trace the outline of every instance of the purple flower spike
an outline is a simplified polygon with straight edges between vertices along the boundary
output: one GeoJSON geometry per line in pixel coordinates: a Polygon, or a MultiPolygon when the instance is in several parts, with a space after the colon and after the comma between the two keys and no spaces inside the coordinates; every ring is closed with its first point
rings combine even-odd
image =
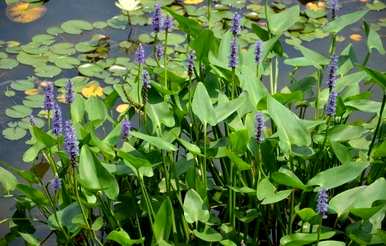
{"type": "Polygon", "coordinates": [[[156,3],[154,12],[152,14],[152,25],[153,31],[157,33],[160,32],[162,26],[163,16],[162,16],[160,4],[157,4],[156,3]]]}
{"type": "Polygon", "coordinates": [[[337,0],[330,0],[330,5],[329,3],[331,10],[332,19],[335,19],[338,9],[338,7],[339,1],[337,0]]]}
{"type": "Polygon", "coordinates": [[[260,41],[256,41],[255,46],[255,60],[256,64],[259,64],[261,62],[262,48],[262,42],[260,41]]]}
{"type": "Polygon", "coordinates": [[[171,32],[173,28],[174,24],[173,23],[173,19],[169,16],[168,15],[165,19],[163,26],[164,30],[167,32],[171,32]]]}
{"type": "Polygon", "coordinates": [[[319,214],[322,215],[322,218],[325,219],[327,218],[328,206],[328,197],[327,190],[323,188],[321,188],[318,194],[317,205],[316,209],[319,214]]]}
{"type": "Polygon", "coordinates": [[[63,130],[62,113],[60,108],[58,104],[56,103],[55,102],[54,108],[53,123],[52,125],[53,129],[53,133],[57,136],[61,134],[62,134],[63,130]]]}
{"type": "Polygon", "coordinates": [[[147,88],[147,89],[151,88],[150,80],[150,76],[147,70],[143,70],[142,77],[143,87],[147,88]]]}
{"type": "Polygon", "coordinates": [[[159,44],[157,44],[156,47],[155,56],[157,60],[160,60],[164,54],[164,49],[163,45],[159,44]]]}
{"type": "Polygon", "coordinates": [[[122,121],[121,126],[121,135],[123,139],[125,139],[129,136],[131,128],[132,128],[130,121],[129,121],[125,119],[125,120],[122,121]]]}
{"type": "Polygon", "coordinates": [[[235,37],[234,36],[231,42],[231,48],[230,46],[231,51],[229,59],[229,67],[233,69],[236,68],[236,67],[238,63],[238,53],[237,38],[235,37]]]}
{"type": "Polygon", "coordinates": [[[29,121],[32,126],[36,126],[37,122],[36,123],[36,119],[33,115],[29,115],[28,117],[29,121]]]}
{"type": "Polygon", "coordinates": [[[52,82],[47,82],[47,85],[44,90],[45,99],[44,100],[44,106],[45,110],[51,111],[54,107],[55,102],[55,98],[54,87],[52,82]]]}
{"type": "Polygon", "coordinates": [[[144,64],[145,62],[145,54],[144,49],[141,43],[140,43],[135,53],[136,61],[139,64],[144,64]]]}
{"type": "Polygon", "coordinates": [[[189,78],[191,78],[193,76],[194,70],[195,52],[193,51],[192,51],[188,54],[187,65],[187,70],[189,78]]]}
{"type": "Polygon", "coordinates": [[[235,36],[239,34],[241,30],[241,23],[240,25],[241,15],[239,13],[235,13],[232,20],[232,25],[231,30],[233,35],[235,36]]]}
{"type": "Polygon", "coordinates": [[[69,104],[71,104],[74,100],[74,95],[73,84],[71,80],[70,80],[66,83],[65,88],[65,102],[69,104]]]}
{"type": "Polygon", "coordinates": [[[263,142],[264,138],[263,134],[263,130],[265,126],[264,125],[264,120],[263,113],[262,115],[259,111],[258,114],[257,112],[255,118],[256,136],[256,142],[260,144],[261,143],[263,142]]]}
{"type": "Polygon", "coordinates": [[[325,111],[325,114],[328,116],[334,116],[336,112],[336,103],[337,93],[335,91],[331,91],[331,92],[328,99],[325,111]]]}
{"type": "Polygon", "coordinates": [[[76,160],[79,155],[79,143],[75,134],[75,130],[72,125],[70,121],[66,121],[64,125],[64,148],[68,155],[70,159],[72,165],[74,165],[76,164],[76,160]]]}
{"type": "Polygon", "coordinates": [[[328,74],[327,83],[330,91],[334,88],[335,88],[336,83],[337,75],[336,75],[338,67],[338,56],[334,55],[333,55],[331,59],[331,61],[329,65],[328,66],[327,71],[328,69],[328,74]]]}
{"type": "Polygon", "coordinates": [[[50,185],[53,190],[56,191],[60,189],[62,184],[61,179],[56,177],[57,178],[53,178],[50,182],[50,185]]]}

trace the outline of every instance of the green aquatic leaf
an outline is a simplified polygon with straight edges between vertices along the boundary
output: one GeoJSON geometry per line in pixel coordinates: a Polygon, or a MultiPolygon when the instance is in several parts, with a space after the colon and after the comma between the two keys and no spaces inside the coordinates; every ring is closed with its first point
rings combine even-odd
{"type": "Polygon", "coordinates": [[[364,170],[369,166],[369,162],[350,162],[340,166],[331,168],[318,173],[318,174],[308,181],[307,185],[313,186],[317,185],[326,189],[329,189],[337,187],[349,182],[357,178],[362,172],[364,170]],[[330,177],[334,177],[333,179],[330,177]]]}
{"type": "Polygon", "coordinates": [[[216,114],[212,104],[211,100],[207,91],[205,85],[200,82],[197,85],[193,98],[192,105],[192,109],[194,114],[200,119],[203,124],[208,124],[208,123],[213,126],[216,125],[216,120],[215,116],[216,114]]]}
{"type": "Polygon", "coordinates": [[[28,116],[32,113],[32,109],[23,105],[15,105],[11,107],[6,109],[5,113],[8,117],[15,118],[24,118],[28,116]]]}
{"type": "Polygon", "coordinates": [[[108,234],[106,239],[109,240],[110,240],[120,244],[118,245],[127,246],[142,244],[144,241],[144,239],[131,239],[129,235],[123,228],[119,228],[119,229],[112,231],[108,234]]]}
{"type": "Polygon", "coordinates": [[[128,19],[127,17],[123,15],[118,15],[120,16],[115,16],[107,20],[107,24],[111,27],[115,29],[118,29],[125,30],[128,24],[128,19]]]}
{"type": "Polygon", "coordinates": [[[62,70],[56,66],[50,65],[39,65],[34,68],[35,75],[36,75],[40,77],[52,78],[56,76],[61,73],[62,70]]]}
{"type": "Polygon", "coordinates": [[[373,81],[378,85],[385,91],[386,91],[386,74],[370,68],[369,67],[365,67],[360,65],[357,65],[360,69],[366,72],[368,76],[370,76],[373,81]]]}
{"type": "Polygon", "coordinates": [[[177,149],[174,145],[164,140],[160,137],[156,137],[145,134],[140,132],[134,131],[133,131],[129,134],[132,136],[143,140],[147,142],[155,147],[159,149],[162,149],[168,151],[176,151],[177,149]]]}
{"type": "Polygon", "coordinates": [[[75,45],[76,52],[77,51],[83,53],[91,52],[92,51],[96,50],[97,46],[93,44],[92,44],[89,42],[80,42],[75,45]]]}
{"type": "Polygon", "coordinates": [[[103,29],[107,27],[108,25],[106,22],[102,21],[97,21],[93,23],[93,27],[99,29],[103,29]]]}
{"type": "Polygon", "coordinates": [[[85,110],[87,113],[89,121],[93,122],[98,126],[102,124],[107,118],[107,109],[103,101],[97,97],[93,96],[90,96],[85,103],[85,110]]]}
{"type": "Polygon", "coordinates": [[[91,77],[104,78],[105,76],[104,69],[100,66],[96,64],[88,63],[87,63],[79,66],[78,69],[81,74],[85,76],[91,77]]]}
{"type": "Polygon", "coordinates": [[[169,198],[166,198],[162,203],[155,217],[153,228],[154,235],[157,242],[160,242],[164,240],[167,241],[170,235],[174,221],[174,213],[173,206],[169,198]]]}
{"type": "Polygon", "coordinates": [[[20,232],[18,232],[19,234],[24,240],[27,244],[27,245],[34,246],[39,246],[41,245],[39,240],[37,239],[31,234],[20,232]]]}
{"type": "Polygon", "coordinates": [[[87,189],[95,192],[98,191],[104,191],[107,196],[108,197],[113,200],[116,198],[119,193],[119,188],[118,184],[116,180],[103,166],[91,151],[87,145],[83,145],[81,149],[79,163],[79,180],[82,186],[87,189]]]}
{"type": "Polygon", "coordinates": [[[8,193],[14,190],[15,190],[17,183],[18,183],[16,178],[12,173],[0,166],[0,178],[1,176],[0,182],[5,192],[8,193]]]}
{"type": "Polygon", "coordinates": [[[384,48],[382,40],[376,30],[374,24],[367,25],[367,23],[366,22],[366,26],[368,26],[368,32],[367,37],[368,35],[367,43],[368,49],[370,53],[372,50],[372,49],[376,49],[381,55],[384,55],[386,53],[384,48]]]}
{"type": "Polygon", "coordinates": [[[359,11],[358,11],[340,16],[339,16],[334,20],[330,22],[325,26],[323,27],[323,31],[333,33],[337,33],[344,29],[345,27],[355,23],[356,22],[360,20],[367,14],[368,10],[361,10],[359,11]]]}
{"type": "Polygon", "coordinates": [[[291,151],[291,145],[305,146],[309,146],[311,143],[311,138],[309,133],[302,121],[292,112],[286,107],[281,104],[272,97],[268,97],[267,104],[267,108],[269,113],[277,127],[280,140],[279,144],[282,149],[287,152],[291,151]]]}
{"type": "Polygon", "coordinates": [[[19,63],[18,62],[16,59],[8,58],[2,58],[4,59],[0,59],[0,69],[12,69],[18,66],[19,63]]]}
{"type": "Polygon", "coordinates": [[[204,206],[204,202],[200,196],[195,190],[191,189],[186,193],[183,204],[184,216],[185,218],[188,223],[196,223],[200,221],[204,223],[208,221],[210,216],[209,212],[204,206]]]}
{"type": "Polygon", "coordinates": [[[13,81],[10,85],[11,88],[18,91],[27,91],[25,90],[31,89],[35,87],[33,80],[32,80],[26,79],[28,80],[21,80],[13,81]]]}
{"type": "Polygon", "coordinates": [[[212,228],[208,228],[202,232],[200,232],[196,230],[193,231],[193,234],[197,237],[204,241],[209,242],[218,242],[222,240],[223,239],[222,235],[212,228]]]}
{"type": "Polygon", "coordinates": [[[296,188],[303,190],[307,190],[308,188],[291,170],[284,168],[280,168],[279,171],[275,172],[271,175],[272,180],[279,184],[291,187],[296,188]]]}
{"type": "Polygon", "coordinates": [[[28,185],[22,184],[17,184],[16,188],[35,203],[38,205],[47,206],[49,205],[49,201],[42,191],[39,190],[28,185]]]}
{"type": "Polygon", "coordinates": [[[161,129],[162,125],[164,125],[168,127],[172,127],[175,125],[175,121],[172,109],[169,103],[167,103],[163,101],[164,102],[157,103],[155,104],[147,103],[145,107],[146,109],[146,113],[151,120],[154,128],[155,133],[161,129]]]}
{"type": "Polygon", "coordinates": [[[51,46],[50,49],[52,52],[58,55],[65,55],[69,56],[75,54],[76,52],[76,51],[73,44],[68,42],[60,42],[62,43],[57,43],[51,46]]]}
{"type": "Polygon", "coordinates": [[[78,203],[76,202],[75,202],[71,204],[58,211],[57,210],[57,214],[58,222],[56,219],[54,214],[50,215],[48,219],[49,226],[52,228],[60,229],[61,228],[66,228],[69,232],[73,233],[77,231],[82,227],[80,226],[86,226],[78,203]]]}
{"type": "MultiPolygon", "coordinates": [[[[318,233],[314,232],[316,233],[296,233],[288,235],[285,236],[280,239],[280,245],[287,246],[296,246],[309,245],[318,240],[318,233]]],[[[331,231],[327,232],[322,232],[319,237],[321,241],[322,240],[329,239],[335,235],[335,231],[331,231]]]]}
{"type": "Polygon", "coordinates": [[[61,27],[63,30],[65,32],[69,34],[80,34],[84,31],[92,30],[93,28],[92,24],[86,21],[82,20],[71,20],[64,22],[61,26],[61,27]]]}
{"type": "Polygon", "coordinates": [[[3,129],[2,133],[3,137],[9,140],[17,140],[21,139],[26,135],[27,131],[25,129],[18,127],[9,127],[4,129],[3,129]]]}
{"type": "Polygon", "coordinates": [[[272,204],[280,201],[285,199],[291,194],[292,190],[287,190],[277,191],[277,188],[270,182],[268,178],[264,178],[259,182],[257,186],[256,193],[258,200],[262,201],[262,204],[272,204]]]}
{"type": "MultiPolygon", "coordinates": [[[[299,20],[300,16],[300,9],[298,5],[295,5],[282,11],[278,13],[273,13],[273,11],[269,11],[267,18],[268,20],[269,28],[271,32],[277,35],[280,35],[291,27],[299,20]]],[[[271,10],[270,7],[269,10],[271,10]]]]}

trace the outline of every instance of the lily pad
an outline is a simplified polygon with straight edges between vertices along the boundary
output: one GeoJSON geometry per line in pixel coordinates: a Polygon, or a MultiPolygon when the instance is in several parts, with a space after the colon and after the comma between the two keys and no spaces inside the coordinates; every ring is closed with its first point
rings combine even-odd
{"type": "Polygon", "coordinates": [[[24,23],[29,23],[34,21],[38,19],[44,15],[47,9],[44,5],[35,5],[30,3],[24,2],[19,2],[12,4],[8,5],[7,10],[7,15],[9,19],[15,22],[24,23]]]}
{"type": "Polygon", "coordinates": [[[14,68],[19,64],[17,60],[10,58],[6,58],[4,59],[0,59],[0,69],[12,69],[14,68]]]}
{"type": "Polygon", "coordinates": [[[23,118],[28,116],[32,113],[32,109],[23,105],[15,105],[10,108],[7,108],[5,112],[5,113],[8,117],[15,118],[23,118]]]}
{"type": "Polygon", "coordinates": [[[34,84],[32,80],[19,80],[12,82],[11,85],[10,85],[12,89],[19,91],[23,91],[34,88],[35,85],[34,84]]]}
{"type": "Polygon", "coordinates": [[[90,23],[86,21],[82,20],[71,20],[64,22],[61,26],[61,27],[63,30],[65,32],[69,34],[80,34],[84,31],[92,30],[93,29],[93,25],[90,23]]]}
{"type": "Polygon", "coordinates": [[[55,66],[51,65],[40,65],[42,66],[37,66],[34,71],[37,76],[42,77],[52,78],[61,73],[61,69],[55,66]]]}
{"type": "Polygon", "coordinates": [[[25,129],[18,127],[9,127],[5,129],[2,132],[3,137],[9,140],[18,140],[22,138],[26,135],[27,131],[25,129]]]}
{"type": "Polygon", "coordinates": [[[54,53],[60,55],[72,55],[76,53],[76,50],[72,47],[75,46],[71,43],[65,42],[61,42],[63,43],[58,43],[52,46],[51,46],[50,50],[54,53]]]}
{"type": "Polygon", "coordinates": [[[120,15],[119,16],[115,16],[108,20],[107,22],[109,26],[115,29],[122,29],[122,30],[126,29],[126,28],[128,24],[128,20],[126,16],[120,15]]]}
{"type": "Polygon", "coordinates": [[[82,64],[82,65],[78,67],[79,72],[83,75],[90,77],[92,77],[103,78],[104,76],[103,74],[104,70],[103,68],[95,64],[88,63],[86,64],[82,64]]]}

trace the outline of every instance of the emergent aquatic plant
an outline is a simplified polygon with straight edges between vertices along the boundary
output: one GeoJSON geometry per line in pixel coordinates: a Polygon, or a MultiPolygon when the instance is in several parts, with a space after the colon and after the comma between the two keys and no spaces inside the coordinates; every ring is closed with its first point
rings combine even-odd
{"type": "MultiPolygon", "coordinates": [[[[29,146],[22,159],[34,166],[29,170],[21,170],[9,165],[8,170],[0,168],[5,196],[16,201],[16,212],[8,220],[11,231],[1,241],[5,244],[20,236],[29,244],[38,245],[44,241],[33,236],[35,224],[44,223],[55,235],[59,245],[169,245],[385,245],[384,221],[386,206],[385,160],[386,156],[385,121],[386,74],[365,66],[374,48],[382,54],[383,46],[375,29],[367,24],[369,52],[363,62],[357,59],[353,46],[340,47],[336,36],[346,27],[366,16],[366,10],[339,16],[337,0],[331,2],[332,18],[320,27],[324,35],[330,37],[330,49],[323,54],[305,47],[300,39],[290,33],[303,17],[298,5],[283,9],[271,8],[266,0],[262,13],[266,20],[266,26],[260,26],[243,18],[241,12],[224,18],[209,4],[203,7],[207,14],[196,18],[177,13],[175,9],[157,4],[148,11],[153,33],[140,36],[145,41],[135,46],[135,62],[120,59],[83,60],[84,64],[76,64],[82,77],[41,83],[45,93],[41,104],[47,124],[39,124],[31,117],[29,146]],[[80,93],[88,81],[87,77],[98,78],[111,85],[108,89],[94,93],[80,93]],[[372,93],[359,85],[368,82],[384,96],[381,102],[371,97],[372,93]],[[279,76],[280,61],[292,67],[288,76],[279,76]],[[299,57],[288,57],[286,46],[297,49],[299,57]],[[367,120],[354,118],[357,112],[366,113],[367,120]],[[182,32],[186,37],[186,43],[175,40],[182,32]],[[63,104],[57,100],[58,92],[64,94],[63,104]],[[251,35],[250,42],[245,41],[246,32],[251,35]],[[306,68],[304,77],[297,75],[306,68]],[[116,105],[118,113],[112,110],[116,105]]],[[[86,22],[72,21],[63,27],[67,32],[80,33],[91,28],[86,22]]],[[[99,47],[90,41],[76,44],[75,49],[90,55],[99,47]]],[[[19,106],[8,109],[7,115],[25,118],[33,112],[19,106]]],[[[25,63],[42,58],[21,50],[18,58],[25,63]]],[[[33,89],[28,80],[12,84],[13,88],[33,89]]],[[[126,24],[123,18],[110,19],[110,25],[120,28],[126,24]]],[[[58,50],[67,54],[73,47],[68,45],[58,50]]],[[[40,65],[38,70],[43,74],[50,73],[40,65]]],[[[121,45],[129,49],[133,44],[126,42],[121,45]]],[[[190,7],[179,11],[194,12],[190,7]]],[[[102,89],[93,81],[92,88],[102,89]]],[[[51,37],[38,37],[46,42],[51,37]]]]}

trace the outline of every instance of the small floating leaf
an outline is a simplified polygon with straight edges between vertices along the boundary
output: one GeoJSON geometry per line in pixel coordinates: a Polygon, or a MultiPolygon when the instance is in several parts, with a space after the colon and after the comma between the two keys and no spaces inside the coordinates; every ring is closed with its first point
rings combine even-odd
{"type": "Polygon", "coordinates": [[[37,88],[30,88],[32,89],[28,89],[24,91],[25,94],[29,96],[36,95],[40,92],[39,91],[37,88]]]}
{"type": "Polygon", "coordinates": [[[116,107],[116,111],[119,113],[123,113],[127,111],[129,107],[129,104],[120,104],[116,107]]]}
{"type": "Polygon", "coordinates": [[[5,59],[0,59],[0,69],[12,69],[14,68],[19,64],[17,60],[9,58],[3,58],[5,59]]]}
{"type": "Polygon", "coordinates": [[[185,4],[189,4],[193,5],[202,3],[204,1],[202,0],[185,0],[184,2],[185,4]]]}
{"type": "Polygon", "coordinates": [[[80,34],[84,31],[92,30],[93,28],[92,24],[86,21],[82,20],[71,20],[64,22],[61,26],[61,27],[64,31],[65,32],[71,34],[80,34]]]}
{"type": "Polygon", "coordinates": [[[9,140],[18,140],[24,137],[26,134],[27,133],[25,129],[18,127],[12,128],[14,127],[10,127],[3,130],[2,133],[4,137],[5,138],[9,140]]]}
{"type": "Polygon", "coordinates": [[[362,35],[355,33],[350,35],[350,39],[355,42],[360,42],[362,39],[362,35]]]}
{"type": "Polygon", "coordinates": [[[61,73],[61,69],[55,66],[49,65],[42,65],[37,67],[36,67],[34,71],[37,76],[41,77],[45,77],[52,78],[61,73]]]}
{"type": "Polygon", "coordinates": [[[99,84],[93,83],[83,88],[81,92],[83,96],[88,97],[86,98],[93,96],[103,96],[103,88],[98,85],[99,84]]]}
{"type": "Polygon", "coordinates": [[[15,118],[23,118],[28,116],[32,113],[32,109],[23,105],[15,105],[10,108],[7,108],[5,112],[5,113],[8,117],[15,118]]]}

